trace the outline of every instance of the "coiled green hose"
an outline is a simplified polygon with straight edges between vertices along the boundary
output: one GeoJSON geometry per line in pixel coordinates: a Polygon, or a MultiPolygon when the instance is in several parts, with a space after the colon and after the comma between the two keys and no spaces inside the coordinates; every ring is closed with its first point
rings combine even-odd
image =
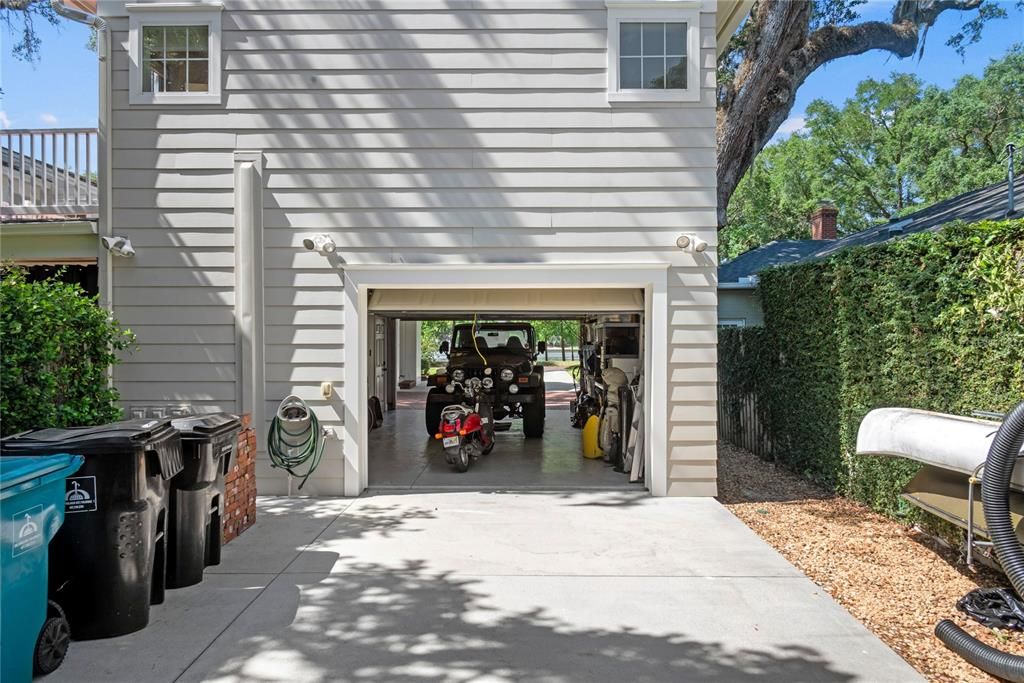
{"type": "Polygon", "coordinates": [[[284,469],[290,475],[302,479],[297,489],[301,490],[309,477],[317,468],[321,460],[325,446],[326,439],[321,436],[321,430],[318,418],[302,399],[295,396],[289,396],[281,403],[268,431],[267,442],[267,450],[273,467],[284,469]],[[288,429],[287,423],[295,423],[302,426],[294,431],[288,429]],[[306,465],[305,474],[295,471],[306,465]]]}

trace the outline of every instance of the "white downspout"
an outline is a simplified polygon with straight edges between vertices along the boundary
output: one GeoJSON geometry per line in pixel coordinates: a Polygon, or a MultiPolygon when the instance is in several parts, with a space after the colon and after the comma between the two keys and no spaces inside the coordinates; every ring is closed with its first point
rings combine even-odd
{"type": "MultiPolygon", "coordinates": [[[[99,194],[98,231],[100,237],[112,235],[112,172],[111,168],[112,146],[110,127],[112,121],[111,96],[111,68],[109,24],[103,17],[68,7],[60,0],[49,0],[55,13],[70,20],[87,25],[96,30],[99,71],[98,86],[98,169],[99,194]]],[[[107,250],[97,246],[97,254],[100,297],[100,305],[108,310],[113,311],[113,278],[111,256],[107,250]]]]}

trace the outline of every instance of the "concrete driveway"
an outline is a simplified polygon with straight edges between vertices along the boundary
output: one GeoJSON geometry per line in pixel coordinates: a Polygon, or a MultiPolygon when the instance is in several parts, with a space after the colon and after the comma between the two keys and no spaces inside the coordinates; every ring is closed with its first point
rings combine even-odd
{"type": "Polygon", "coordinates": [[[74,643],[64,666],[46,681],[609,681],[766,680],[789,681],[920,681],[915,671],[713,499],[656,499],[626,491],[564,493],[430,492],[371,495],[355,500],[260,499],[257,525],[226,547],[222,565],[209,569],[202,585],[168,592],[166,603],[153,609],[150,627],[135,634],[110,640],[74,643]]]}

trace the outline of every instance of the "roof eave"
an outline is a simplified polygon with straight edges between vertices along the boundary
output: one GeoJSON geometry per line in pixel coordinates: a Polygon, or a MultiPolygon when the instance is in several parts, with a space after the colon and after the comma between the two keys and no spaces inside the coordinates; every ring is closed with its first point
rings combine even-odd
{"type": "Polygon", "coordinates": [[[717,56],[721,55],[725,50],[730,39],[744,19],[748,16],[755,0],[718,0],[717,5],[716,41],[717,47],[717,56]]]}

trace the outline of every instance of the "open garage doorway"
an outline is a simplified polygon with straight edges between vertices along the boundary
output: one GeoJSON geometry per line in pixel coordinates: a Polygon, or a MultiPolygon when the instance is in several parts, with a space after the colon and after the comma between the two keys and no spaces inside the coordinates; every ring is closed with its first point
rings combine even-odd
{"type": "MultiPolygon", "coordinates": [[[[583,420],[577,406],[581,385],[600,368],[609,377],[616,376],[632,395],[642,394],[645,328],[643,291],[639,289],[580,290],[477,290],[470,292],[407,290],[379,290],[368,292],[368,314],[373,338],[368,338],[367,393],[381,411],[368,436],[368,484],[371,489],[571,490],[644,489],[643,467],[623,469],[623,461],[583,457],[583,420]],[[444,408],[462,402],[462,386],[475,381],[489,384],[486,393],[493,397],[493,447],[472,460],[464,473],[447,460],[442,441],[436,438],[444,408]],[[464,293],[468,300],[454,308],[464,293]],[[588,367],[581,376],[580,363],[588,367]]],[[[632,405],[615,424],[621,453],[626,453],[632,405]]]]}

